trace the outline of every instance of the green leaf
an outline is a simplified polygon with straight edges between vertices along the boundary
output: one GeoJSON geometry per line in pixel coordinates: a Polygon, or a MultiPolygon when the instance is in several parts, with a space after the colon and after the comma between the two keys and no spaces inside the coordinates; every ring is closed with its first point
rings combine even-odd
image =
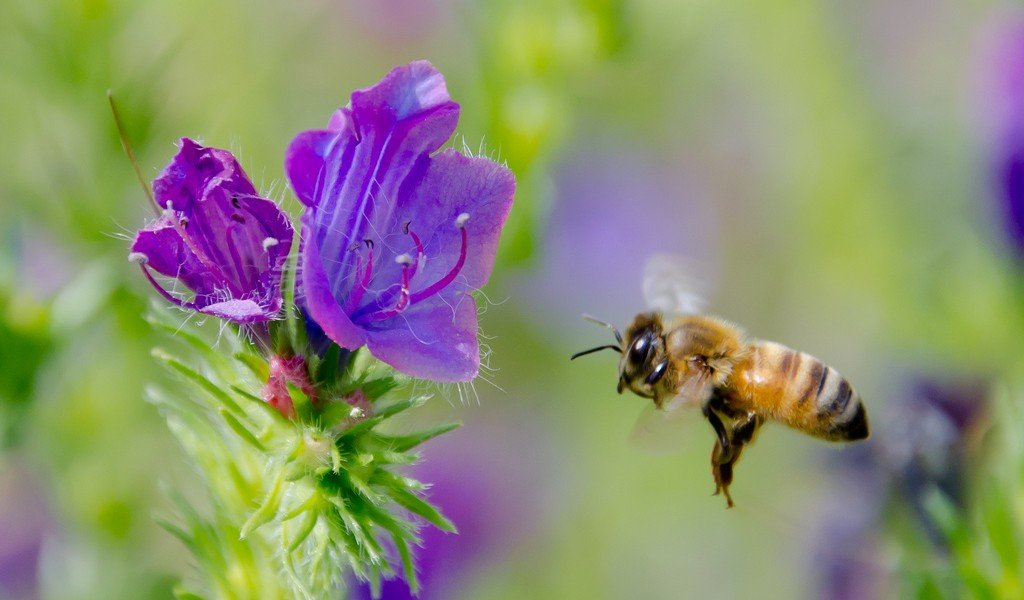
{"type": "Polygon", "coordinates": [[[364,382],[361,387],[364,393],[370,400],[374,400],[380,398],[401,385],[402,381],[397,376],[393,375],[364,382]]]}
{"type": "Polygon", "coordinates": [[[418,446],[424,442],[454,430],[461,426],[461,423],[456,422],[443,425],[412,434],[393,436],[378,434],[374,436],[376,440],[390,449],[397,452],[404,452],[418,446]]]}
{"type": "Polygon", "coordinates": [[[309,511],[306,516],[299,529],[286,549],[288,553],[295,552],[302,543],[309,537],[316,525],[319,519],[319,513],[316,511],[309,511]]]}
{"type": "Polygon", "coordinates": [[[265,452],[267,450],[260,441],[234,416],[224,408],[220,407],[218,412],[228,426],[244,440],[250,444],[256,449],[261,452],[265,452]]]}
{"type": "Polygon", "coordinates": [[[961,580],[972,592],[975,597],[985,599],[996,598],[995,592],[985,576],[981,573],[976,563],[972,546],[971,533],[966,523],[962,518],[951,500],[936,487],[932,486],[924,495],[924,509],[931,515],[949,542],[961,580]]]}
{"type": "Polygon", "coordinates": [[[183,529],[169,520],[159,515],[153,515],[152,517],[156,524],[182,542],[187,547],[192,548],[195,541],[193,537],[183,529]]]}
{"type": "Polygon", "coordinates": [[[354,407],[343,400],[329,400],[323,406],[317,418],[318,425],[323,430],[330,430],[352,416],[354,407]]]}
{"type": "Polygon", "coordinates": [[[418,397],[413,399],[397,401],[381,409],[373,416],[354,425],[342,433],[338,439],[351,438],[367,431],[371,429],[385,420],[408,409],[422,405],[426,399],[425,397],[418,397]]]}
{"type": "Polygon", "coordinates": [[[179,584],[175,586],[172,590],[174,597],[179,600],[204,600],[203,597],[196,594],[187,590],[179,584]]]}
{"type": "Polygon", "coordinates": [[[279,510],[283,485],[283,477],[279,475],[267,494],[266,498],[262,504],[250,517],[242,527],[240,531],[240,538],[245,539],[254,531],[274,518],[279,510]]]}
{"type": "Polygon", "coordinates": [[[996,486],[990,486],[983,502],[984,524],[987,530],[988,536],[1004,570],[1010,577],[1015,577],[1020,571],[1020,552],[1018,536],[1019,521],[1014,517],[1014,509],[1006,495],[996,486]]]}
{"type": "Polygon", "coordinates": [[[369,562],[375,565],[387,562],[383,558],[384,553],[382,548],[375,538],[370,530],[368,525],[361,520],[356,518],[340,499],[334,498],[329,499],[338,509],[337,514],[340,518],[349,532],[357,542],[361,550],[365,551],[369,558],[369,562]]]}
{"type": "Polygon", "coordinates": [[[154,349],[152,353],[154,357],[164,362],[174,370],[197,385],[211,396],[222,403],[229,410],[240,415],[244,415],[244,413],[238,404],[225,392],[210,380],[176,358],[159,349],[154,349]]]}
{"type": "Polygon", "coordinates": [[[308,423],[312,419],[313,411],[312,403],[307,395],[297,386],[290,382],[287,385],[287,389],[291,398],[297,420],[304,423],[308,423]]]}
{"type": "Polygon", "coordinates": [[[319,493],[314,491],[309,497],[298,506],[294,508],[281,517],[281,521],[284,522],[288,521],[298,516],[307,511],[315,509],[320,503],[320,497],[319,493]]]}
{"type": "Polygon", "coordinates": [[[340,376],[344,374],[347,363],[342,365],[342,354],[343,350],[335,344],[331,344],[325,353],[319,360],[314,371],[314,380],[318,385],[325,386],[329,389],[336,387],[340,376]]]}
{"type": "Polygon", "coordinates": [[[233,354],[234,358],[248,369],[256,378],[259,382],[266,382],[269,376],[268,366],[265,360],[261,357],[246,351],[241,351],[233,354]]]}
{"type": "Polygon", "coordinates": [[[444,531],[457,533],[457,527],[439,512],[435,507],[409,490],[407,480],[400,478],[385,470],[377,470],[371,481],[386,486],[391,497],[397,504],[428,521],[444,531]]]}
{"type": "Polygon", "coordinates": [[[388,465],[410,465],[415,463],[420,458],[418,454],[402,452],[396,452],[388,450],[369,452],[371,459],[367,464],[388,465]]]}
{"type": "Polygon", "coordinates": [[[189,328],[170,324],[163,321],[152,312],[146,315],[145,320],[152,326],[169,334],[175,339],[183,341],[193,348],[199,351],[204,355],[210,355],[211,343],[195,333],[189,328]]]}
{"type": "Polygon", "coordinates": [[[413,557],[408,544],[403,535],[395,535],[393,531],[392,539],[398,552],[403,565],[403,571],[405,580],[413,596],[418,595],[419,589],[419,584],[415,568],[413,557]]]}
{"type": "Polygon", "coordinates": [[[250,401],[262,411],[276,421],[287,422],[287,420],[283,415],[261,398],[242,388],[236,385],[228,385],[230,389],[243,399],[250,401]]]}

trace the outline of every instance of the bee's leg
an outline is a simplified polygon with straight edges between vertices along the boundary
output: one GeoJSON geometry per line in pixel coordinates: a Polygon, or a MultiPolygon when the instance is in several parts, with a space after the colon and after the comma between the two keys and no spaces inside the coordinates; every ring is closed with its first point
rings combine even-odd
{"type": "Polygon", "coordinates": [[[716,489],[713,495],[724,493],[727,501],[728,509],[734,506],[729,489],[733,477],[732,468],[734,461],[730,460],[723,461],[721,458],[721,445],[717,440],[713,449],[711,459],[713,475],[716,485],[716,489]]]}
{"type": "Polygon", "coordinates": [[[703,413],[715,431],[717,438],[715,449],[713,452],[713,461],[717,460],[721,463],[727,462],[732,458],[733,450],[730,435],[718,414],[713,408],[713,400],[705,404],[702,410],[703,413]]]}
{"type": "Polygon", "coordinates": [[[764,419],[753,412],[749,412],[744,415],[732,423],[731,438],[733,443],[740,446],[748,444],[752,442],[758,431],[760,426],[764,423],[764,419]]]}
{"type": "Polygon", "coordinates": [[[764,422],[763,418],[750,411],[746,416],[732,424],[730,435],[731,452],[725,461],[721,461],[720,448],[717,442],[712,454],[713,472],[716,484],[716,495],[720,491],[725,493],[729,507],[734,506],[728,489],[732,482],[734,465],[739,461],[744,447],[752,442],[759,428],[764,422]]]}

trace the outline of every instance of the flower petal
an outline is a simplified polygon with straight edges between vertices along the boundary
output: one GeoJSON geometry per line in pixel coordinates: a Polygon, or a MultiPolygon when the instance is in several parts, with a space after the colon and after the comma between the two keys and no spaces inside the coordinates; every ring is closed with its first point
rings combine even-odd
{"type": "Polygon", "coordinates": [[[375,86],[352,94],[351,119],[356,129],[358,140],[334,145],[326,161],[324,183],[317,206],[314,231],[320,252],[331,266],[327,271],[336,297],[344,297],[351,288],[353,278],[349,276],[356,263],[355,253],[345,251],[354,243],[386,233],[397,198],[408,194],[420,182],[429,154],[444,144],[454,131],[458,118],[458,105],[449,99],[443,77],[427,63],[414,63],[394,70],[375,86]]]}
{"type": "Polygon", "coordinates": [[[300,303],[312,319],[340,346],[351,349],[364,344],[379,359],[408,374],[439,381],[465,381],[475,377],[479,369],[475,302],[468,292],[484,284],[490,275],[501,229],[511,206],[515,183],[509,170],[487,159],[466,157],[449,150],[432,157],[454,132],[460,108],[449,98],[443,77],[429,63],[419,62],[395,69],[377,84],[353,93],[350,107],[336,112],[327,129],[297,135],[286,156],[286,168],[293,187],[307,207],[303,216],[300,303]]]}
{"type": "Polygon", "coordinates": [[[172,202],[175,210],[188,211],[197,200],[201,199],[211,185],[221,185],[238,194],[256,195],[256,191],[231,153],[224,150],[206,147],[188,138],[181,138],[179,151],[157,179],[153,183],[153,190],[157,202],[165,208],[172,202]]]}
{"type": "Polygon", "coordinates": [[[429,263],[417,279],[425,283],[437,280],[455,263],[462,236],[453,222],[462,214],[470,215],[465,225],[468,235],[468,248],[466,262],[459,274],[458,282],[464,289],[475,290],[486,284],[492,270],[501,231],[512,205],[516,182],[511,172],[505,167],[485,158],[467,157],[453,150],[447,150],[432,158],[425,177],[419,187],[395,209],[397,220],[401,222],[410,221],[410,228],[434,233],[430,239],[424,241],[426,256],[451,256],[447,262],[435,260],[429,263]]]}
{"type": "Polygon", "coordinates": [[[373,356],[389,364],[398,370],[414,377],[445,382],[471,381],[478,374],[480,361],[477,337],[477,315],[474,299],[466,294],[453,308],[437,296],[417,305],[416,310],[400,315],[393,320],[399,324],[386,329],[372,332],[367,344],[373,356]]]}
{"type": "Polygon", "coordinates": [[[300,263],[298,271],[300,278],[297,287],[300,294],[299,303],[329,338],[343,348],[354,349],[367,343],[365,331],[353,324],[339,302],[332,295],[329,282],[317,247],[313,240],[307,214],[302,217],[302,247],[300,253],[300,263]]]}
{"type": "MultiPolygon", "coordinates": [[[[147,268],[177,280],[195,292],[195,298],[187,303],[188,307],[242,323],[270,319],[277,316],[283,303],[280,282],[294,234],[288,217],[275,203],[259,196],[231,153],[213,148],[206,148],[187,138],[182,138],[179,151],[154,183],[154,191],[159,203],[166,209],[161,217],[138,233],[132,246],[133,258],[145,262],[147,268]]],[[[161,288],[161,292],[171,301],[179,301],[176,296],[161,288]]]]}
{"type": "Polygon", "coordinates": [[[351,135],[334,131],[314,130],[301,133],[293,139],[286,151],[285,162],[285,170],[293,189],[300,200],[307,206],[314,207],[320,201],[319,192],[324,185],[325,171],[325,160],[332,148],[351,135]]]}
{"type": "Polygon", "coordinates": [[[382,80],[373,86],[352,92],[352,112],[356,115],[360,129],[370,126],[364,119],[369,116],[377,116],[387,121],[402,120],[430,110],[452,104],[443,75],[433,67],[431,63],[422,60],[392,69],[382,80]]]}
{"type": "Polygon", "coordinates": [[[215,293],[218,279],[197,257],[184,241],[172,222],[170,216],[164,216],[138,232],[130,248],[131,253],[141,255],[150,268],[163,275],[176,278],[199,295],[203,295],[215,293]]]}

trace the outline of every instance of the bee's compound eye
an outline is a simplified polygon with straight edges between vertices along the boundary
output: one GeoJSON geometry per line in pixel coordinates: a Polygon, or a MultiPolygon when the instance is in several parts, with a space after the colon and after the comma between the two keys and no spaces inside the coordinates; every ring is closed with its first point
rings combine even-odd
{"type": "Polygon", "coordinates": [[[641,364],[646,360],[650,345],[650,341],[648,336],[641,336],[634,342],[630,350],[630,359],[632,363],[637,365],[641,364]]]}
{"type": "Polygon", "coordinates": [[[646,384],[653,385],[660,381],[665,374],[667,363],[663,361],[657,364],[652,372],[648,376],[645,381],[646,384]]]}

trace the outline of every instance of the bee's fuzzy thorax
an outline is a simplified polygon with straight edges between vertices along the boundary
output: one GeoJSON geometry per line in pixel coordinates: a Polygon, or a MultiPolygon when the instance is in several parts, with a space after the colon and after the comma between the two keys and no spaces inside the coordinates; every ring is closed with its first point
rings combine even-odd
{"type": "Polygon", "coordinates": [[[749,351],[745,332],[734,324],[714,316],[701,315],[682,317],[675,327],[671,327],[666,340],[668,347],[683,356],[700,356],[705,358],[707,366],[711,368],[712,383],[717,386],[724,385],[728,380],[735,366],[744,359],[749,351]]]}

